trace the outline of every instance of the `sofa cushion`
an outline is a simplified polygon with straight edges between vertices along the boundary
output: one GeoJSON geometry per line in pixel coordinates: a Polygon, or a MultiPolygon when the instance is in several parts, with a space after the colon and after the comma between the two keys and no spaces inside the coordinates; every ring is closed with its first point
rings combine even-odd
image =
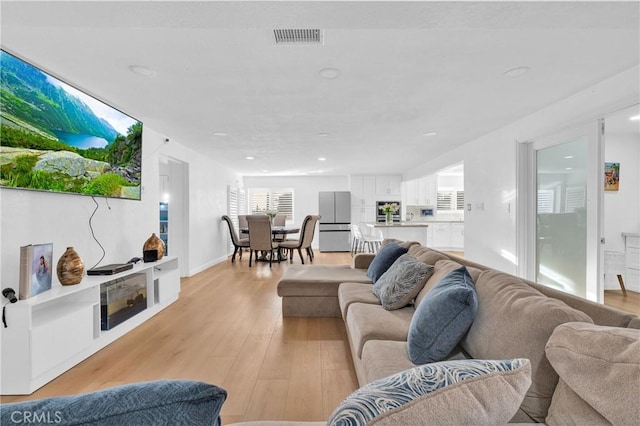
{"type": "Polygon", "coordinates": [[[364,345],[362,351],[361,364],[364,370],[364,375],[367,383],[416,367],[416,365],[408,358],[407,354],[406,341],[376,340],[369,340],[364,345]]]}
{"type": "Polygon", "coordinates": [[[554,393],[553,398],[546,421],[550,425],[560,425],[610,424],[619,425],[630,424],[640,425],[640,406],[638,402],[640,386],[640,330],[600,326],[584,323],[573,322],[559,325],[554,331],[546,345],[546,355],[553,367],[560,377],[560,382],[554,393]]]}
{"type": "Polygon", "coordinates": [[[385,310],[379,305],[359,303],[350,304],[346,319],[346,325],[351,340],[352,350],[358,358],[361,358],[363,345],[370,340],[385,340],[406,341],[410,323],[414,311],[414,307],[406,307],[401,309],[390,311],[385,310]]]}
{"type": "Polygon", "coordinates": [[[121,425],[141,425],[180,424],[221,425],[219,414],[227,395],[225,390],[214,385],[201,382],[182,380],[162,380],[158,381],[130,384],[85,394],[59,397],[2,405],[0,423],[4,425],[19,423],[39,423],[34,421],[35,417],[43,419],[41,423],[54,423],[62,425],[102,425],[106,424],[121,425]],[[30,414],[29,422],[23,415],[30,414]]]}
{"type": "Polygon", "coordinates": [[[408,354],[411,361],[417,364],[422,364],[444,360],[458,344],[472,324],[478,308],[478,301],[474,283],[466,268],[463,266],[447,274],[439,283],[435,285],[416,309],[410,325],[407,343],[408,354]]]}
{"type": "Polygon", "coordinates": [[[367,271],[367,276],[375,283],[378,279],[395,261],[399,257],[407,252],[407,249],[394,242],[390,242],[381,248],[372,261],[367,271]]]}
{"type": "Polygon", "coordinates": [[[409,247],[407,253],[412,256],[418,260],[431,265],[435,265],[438,261],[443,260],[448,260],[448,258],[445,254],[418,244],[409,247]]]}
{"type": "MultiPolygon", "coordinates": [[[[418,306],[431,289],[447,275],[454,270],[459,268],[463,265],[451,260],[439,260],[434,264],[434,272],[423,288],[416,297],[415,301],[415,305],[418,306]]],[[[467,267],[467,270],[471,276],[474,282],[476,282],[481,272],[480,270],[472,267],[467,267]]]]}
{"type": "Polygon", "coordinates": [[[417,260],[408,254],[402,254],[391,266],[376,282],[373,286],[373,292],[380,300],[384,309],[391,310],[402,308],[410,303],[424,286],[426,282],[433,273],[433,267],[417,260]]]}
{"type": "MultiPolygon", "coordinates": [[[[364,382],[366,383],[392,375],[417,366],[408,358],[407,351],[407,344],[403,341],[377,340],[370,340],[365,343],[363,347],[361,364],[364,371],[364,382]]],[[[468,359],[461,351],[454,351],[446,360],[455,360],[468,359]]]]}
{"type": "Polygon", "coordinates": [[[341,313],[343,319],[346,319],[349,306],[353,303],[364,303],[376,305],[380,305],[380,300],[373,293],[371,284],[346,282],[341,284],[338,289],[338,296],[341,313]]]}
{"type": "Polygon", "coordinates": [[[556,326],[570,321],[593,322],[587,315],[570,307],[559,300],[547,297],[529,286],[517,277],[497,271],[488,270],[482,272],[475,284],[479,300],[478,312],[472,325],[461,344],[462,348],[473,358],[480,359],[511,358],[526,358],[531,361],[532,375],[532,385],[523,402],[521,408],[527,418],[543,423],[558,379],[557,374],[549,363],[544,352],[545,345],[556,326]]]}
{"type": "Polygon", "coordinates": [[[483,424],[490,425],[506,423],[516,411],[530,383],[530,365],[527,359],[497,361],[477,360],[449,361],[419,366],[370,383],[357,390],[338,406],[329,419],[328,425],[416,425],[443,424],[460,425],[483,424]]]}

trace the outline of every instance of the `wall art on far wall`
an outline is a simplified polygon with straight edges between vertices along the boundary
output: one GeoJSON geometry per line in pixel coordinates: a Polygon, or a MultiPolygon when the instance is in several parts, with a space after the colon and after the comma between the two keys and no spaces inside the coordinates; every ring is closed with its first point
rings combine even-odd
{"type": "Polygon", "coordinates": [[[36,244],[24,246],[20,248],[20,266],[19,289],[19,297],[21,300],[30,298],[52,288],[52,271],[51,267],[52,263],[53,243],[47,243],[45,244],[36,244]]]}
{"type": "Polygon", "coordinates": [[[606,162],[604,169],[604,176],[605,180],[604,185],[604,191],[619,191],[620,169],[620,163],[616,162],[606,162]]]}

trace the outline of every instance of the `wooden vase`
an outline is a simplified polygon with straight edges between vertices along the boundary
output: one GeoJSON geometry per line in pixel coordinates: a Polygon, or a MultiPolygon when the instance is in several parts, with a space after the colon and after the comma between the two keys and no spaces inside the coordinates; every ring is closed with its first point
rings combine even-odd
{"type": "Polygon", "coordinates": [[[157,259],[160,260],[164,256],[165,250],[165,246],[163,241],[153,232],[151,236],[146,240],[143,246],[143,251],[152,250],[157,250],[157,259]]]}
{"type": "Polygon", "coordinates": [[[61,284],[65,286],[79,284],[83,278],[84,270],[84,265],[82,259],[74,249],[73,247],[68,247],[58,261],[57,266],[57,275],[61,284]]]}

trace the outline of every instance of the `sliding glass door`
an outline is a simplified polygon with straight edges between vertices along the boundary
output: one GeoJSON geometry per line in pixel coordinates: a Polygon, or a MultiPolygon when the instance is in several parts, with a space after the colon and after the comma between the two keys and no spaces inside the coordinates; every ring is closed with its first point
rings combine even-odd
{"type": "Polygon", "coordinates": [[[536,256],[531,263],[534,267],[533,278],[541,284],[594,301],[602,301],[603,295],[600,274],[601,269],[600,239],[601,235],[602,201],[600,123],[595,123],[534,141],[530,145],[530,159],[533,172],[531,186],[535,214],[529,217],[536,224],[530,227],[532,233],[530,253],[536,256]]]}
{"type": "Polygon", "coordinates": [[[583,135],[561,144],[541,149],[536,152],[536,181],[537,185],[536,200],[536,281],[571,294],[586,297],[586,275],[587,205],[586,201],[587,179],[587,140],[583,135]]]}

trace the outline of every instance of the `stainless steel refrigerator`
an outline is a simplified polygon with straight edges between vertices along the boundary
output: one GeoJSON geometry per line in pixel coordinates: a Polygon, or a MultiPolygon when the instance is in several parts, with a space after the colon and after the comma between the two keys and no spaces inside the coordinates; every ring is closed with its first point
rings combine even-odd
{"type": "Polygon", "coordinates": [[[350,238],[351,204],[351,194],[347,191],[336,191],[334,192],[322,191],[319,194],[319,213],[321,217],[319,223],[319,250],[322,252],[347,252],[351,250],[350,238]]]}

